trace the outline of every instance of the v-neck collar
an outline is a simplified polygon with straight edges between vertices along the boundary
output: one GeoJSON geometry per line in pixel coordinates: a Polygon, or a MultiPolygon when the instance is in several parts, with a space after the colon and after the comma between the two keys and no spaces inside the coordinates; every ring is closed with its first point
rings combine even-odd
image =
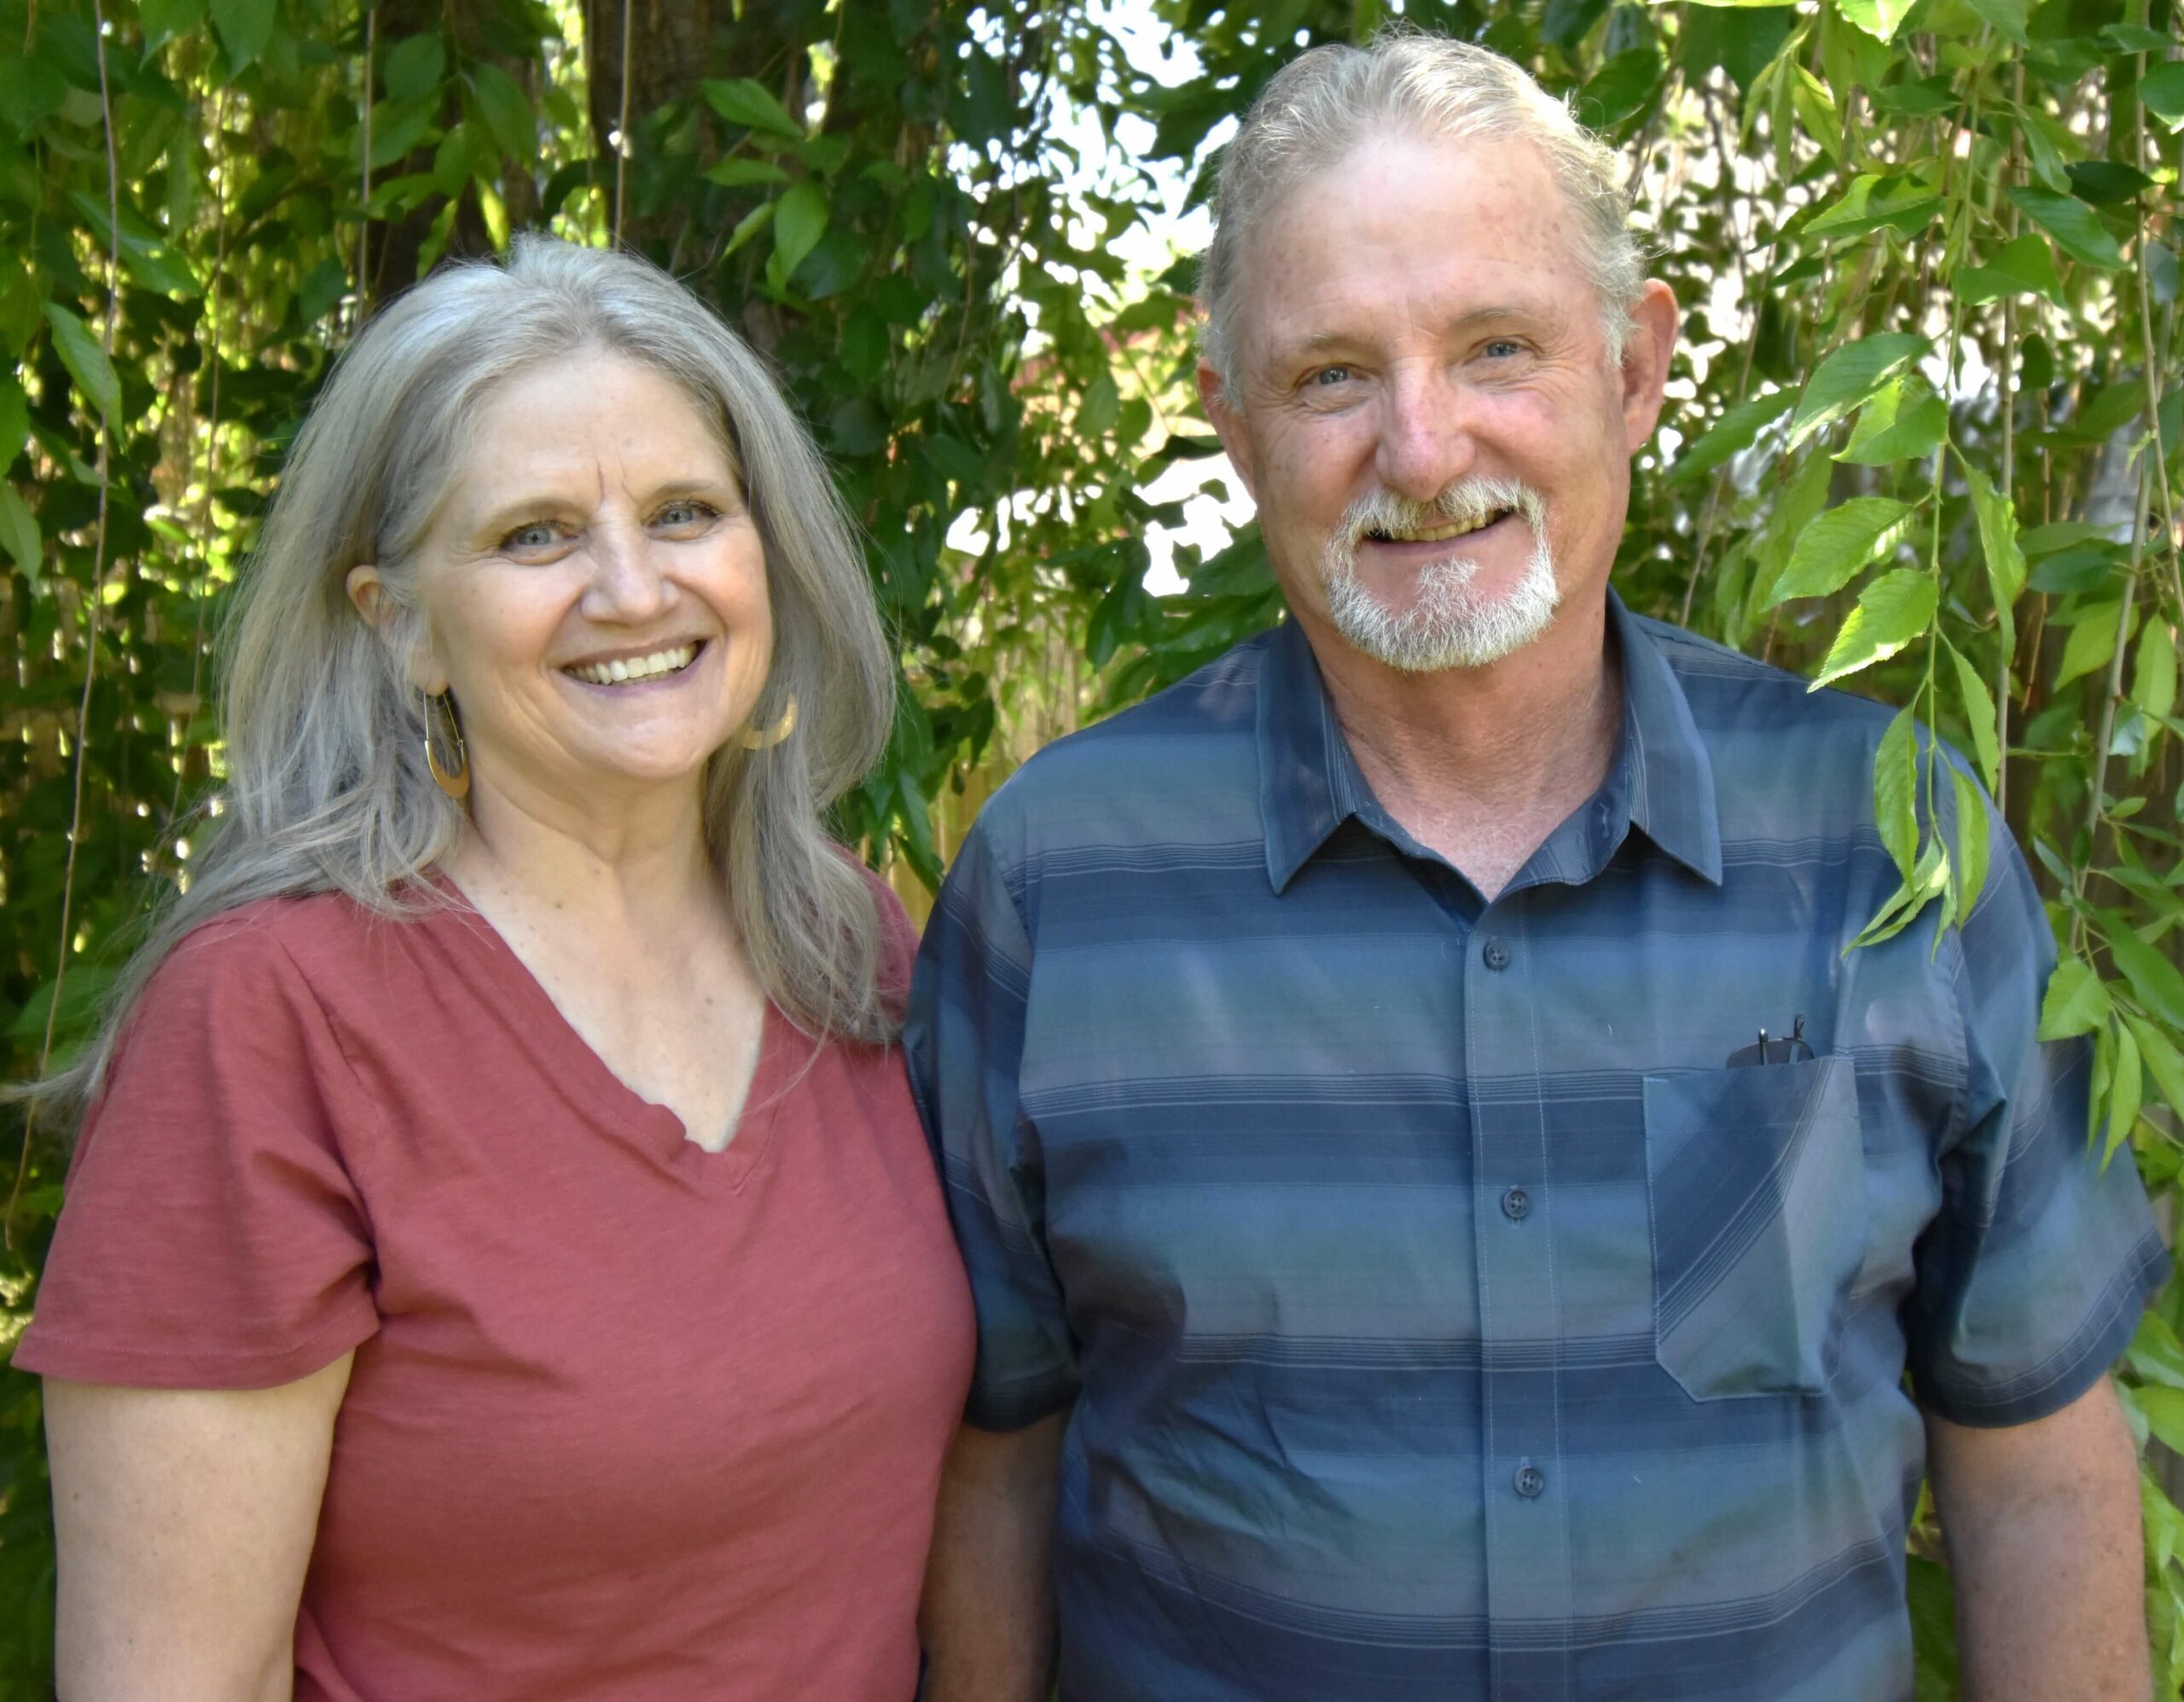
{"type": "Polygon", "coordinates": [[[688,1185],[739,1193],[766,1158],[783,1100],[799,1072],[799,1034],[769,998],[764,1005],[758,1054],[734,1131],[724,1147],[714,1152],[691,1138],[680,1116],[671,1107],[648,1101],[623,1081],[568,1019],[528,964],[448,876],[436,870],[433,880],[450,902],[437,918],[471,945],[497,985],[507,990],[520,1008],[507,1014],[517,1035],[559,1092],[601,1127],[626,1136],[650,1157],[688,1185]]]}

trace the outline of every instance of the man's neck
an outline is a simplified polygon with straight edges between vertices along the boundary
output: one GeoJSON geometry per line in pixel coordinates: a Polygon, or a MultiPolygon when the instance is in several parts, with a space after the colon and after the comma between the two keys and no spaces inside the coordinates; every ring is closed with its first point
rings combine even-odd
{"type": "Polygon", "coordinates": [[[1490,899],[1516,874],[1540,844],[1597,788],[1616,758],[1623,705],[1619,660],[1606,641],[1605,601],[1586,610],[1565,609],[1546,634],[1507,659],[1482,668],[1406,675],[1365,658],[1316,621],[1306,625],[1337,717],[1362,771],[1382,805],[1415,839],[1444,857],[1490,899]]]}

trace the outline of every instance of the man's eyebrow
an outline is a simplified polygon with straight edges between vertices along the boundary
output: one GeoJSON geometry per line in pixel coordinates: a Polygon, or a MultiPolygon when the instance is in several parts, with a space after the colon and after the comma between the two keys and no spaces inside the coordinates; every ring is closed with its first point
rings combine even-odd
{"type": "MultiPolygon", "coordinates": [[[[1306,331],[1278,346],[1281,353],[1292,358],[1304,357],[1333,350],[1356,349],[1364,340],[1356,332],[1333,327],[1306,331]]],[[[1469,310],[1445,323],[1445,331],[1460,332],[1489,323],[1537,317],[1536,309],[1516,303],[1496,303],[1469,310]]]]}

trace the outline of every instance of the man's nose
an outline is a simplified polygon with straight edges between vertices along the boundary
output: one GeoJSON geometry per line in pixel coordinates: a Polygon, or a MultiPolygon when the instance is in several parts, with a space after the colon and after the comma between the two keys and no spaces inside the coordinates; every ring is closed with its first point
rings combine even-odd
{"type": "Polygon", "coordinates": [[[1383,486],[1400,497],[1420,502],[1432,501],[1472,468],[1477,456],[1468,409],[1460,386],[1438,366],[1398,368],[1382,393],[1376,472],[1383,486]]]}
{"type": "Polygon", "coordinates": [[[664,546],[641,526],[608,520],[595,526],[592,536],[592,576],[584,596],[585,614],[591,619],[627,624],[641,624],[663,613],[675,595],[660,553],[664,546]]]}

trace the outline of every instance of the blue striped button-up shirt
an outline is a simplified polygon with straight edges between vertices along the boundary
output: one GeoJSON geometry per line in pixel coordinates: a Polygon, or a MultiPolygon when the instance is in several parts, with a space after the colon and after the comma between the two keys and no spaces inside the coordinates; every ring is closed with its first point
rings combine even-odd
{"type": "Polygon", "coordinates": [[[1251,641],[1165,694],[1042,752],[988,804],[943,891],[918,969],[909,1045],[980,1315],[973,1423],[1014,1427],[1067,1405],[1055,1554],[1065,1699],[1732,1698],[1869,1702],[1911,1694],[1902,1548],[1923,1467],[1921,1409],[1975,1426],[2031,1420],[2081,1394],[2120,1351],[2165,1262],[2132,1166],[2088,1156],[2086,1049],[2034,1038],[2053,944],[2022,860],[1997,824],[1989,883],[1970,919],[1940,938],[1927,919],[1882,945],[1844,950],[1898,883],[1871,813],[1873,754],[1890,714],[1612,608],[1626,690],[1620,751],[1608,778],[1490,903],[1379,806],[1352,758],[1294,624],[1251,641]],[[1802,1018],[1809,1060],[1729,1068],[1729,1054],[1802,1018]]]}

